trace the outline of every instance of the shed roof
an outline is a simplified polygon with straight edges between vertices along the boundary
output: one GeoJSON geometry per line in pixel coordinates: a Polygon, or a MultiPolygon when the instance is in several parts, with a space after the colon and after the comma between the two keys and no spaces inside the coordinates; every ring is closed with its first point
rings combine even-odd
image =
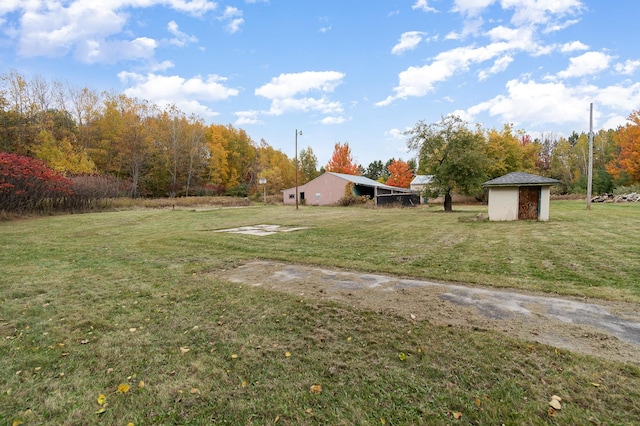
{"type": "Polygon", "coordinates": [[[482,186],[550,186],[556,184],[560,184],[561,182],[555,179],[545,177],[533,174],[522,172],[513,172],[488,181],[482,184],[482,186]]]}
{"type": "Polygon", "coordinates": [[[416,175],[413,180],[412,179],[411,185],[426,185],[432,182],[433,180],[433,175],[416,175]]]}

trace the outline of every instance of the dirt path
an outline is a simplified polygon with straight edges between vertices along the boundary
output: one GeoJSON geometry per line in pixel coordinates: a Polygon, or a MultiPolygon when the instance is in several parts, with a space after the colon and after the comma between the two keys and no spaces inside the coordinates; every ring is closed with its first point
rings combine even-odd
{"type": "Polygon", "coordinates": [[[517,338],[548,344],[560,348],[626,362],[640,364],[640,306],[636,304],[599,301],[593,303],[573,298],[558,298],[543,294],[526,293],[432,282],[423,280],[410,280],[381,275],[368,274],[273,262],[256,261],[225,272],[224,278],[228,280],[304,296],[337,301],[353,306],[392,313],[418,321],[423,320],[436,324],[495,330],[517,338]]]}

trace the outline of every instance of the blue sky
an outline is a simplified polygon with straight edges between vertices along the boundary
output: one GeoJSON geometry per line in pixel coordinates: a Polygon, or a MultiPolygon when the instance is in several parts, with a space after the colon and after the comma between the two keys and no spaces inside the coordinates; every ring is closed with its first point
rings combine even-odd
{"type": "Polygon", "coordinates": [[[326,165],[336,142],[348,142],[356,161],[366,167],[371,161],[410,157],[403,132],[421,120],[432,123],[451,112],[486,128],[500,128],[507,122],[537,138],[543,133],[563,136],[589,130],[589,104],[594,102],[594,129],[609,129],[625,123],[626,116],[640,107],[640,51],[637,47],[640,1],[629,0],[218,0],[2,0],[0,7],[0,74],[15,70],[29,79],[36,76],[98,91],[115,91],[159,103],[173,103],[187,113],[195,113],[208,123],[231,124],[246,131],[258,144],[261,139],[294,158],[296,128],[304,132],[298,139],[298,148],[312,147],[320,166],[326,165]]]}

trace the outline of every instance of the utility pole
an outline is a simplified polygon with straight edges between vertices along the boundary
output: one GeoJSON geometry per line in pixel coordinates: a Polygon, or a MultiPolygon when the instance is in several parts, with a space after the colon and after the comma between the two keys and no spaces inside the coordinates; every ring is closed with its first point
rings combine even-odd
{"type": "Polygon", "coordinates": [[[590,105],[590,116],[589,135],[588,139],[589,143],[588,173],[587,182],[587,210],[590,210],[591,205],[592,193],[593,166],[593,102],[590,105]]]}
{"type": "Polygon", "coordinates": [[[300,130],[299,132],[296,128],[295,133],[295,174],[296,172],[295,179],[296,188],[295,191],[295,195],[296,209],[297,211],[299,207],[298,190],[298,150],[297,145],[298,147],[297,139],[298,141],[298,135],[302,135],[302,131],[300,130]]]}

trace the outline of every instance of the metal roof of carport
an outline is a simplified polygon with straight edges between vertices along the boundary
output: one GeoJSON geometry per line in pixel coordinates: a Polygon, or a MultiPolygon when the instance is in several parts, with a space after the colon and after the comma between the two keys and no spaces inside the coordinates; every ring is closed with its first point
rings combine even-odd
{"type": "Polygon", "coordinates": [[[367,186],[385,189],[403,192],[414,192],[409,189],[386,185],[379,182],[363,176],[345,174],[333,172],[325,172],[328,174],[334,175],[341,178],[352,182],[357,185],[367,186]]]}

